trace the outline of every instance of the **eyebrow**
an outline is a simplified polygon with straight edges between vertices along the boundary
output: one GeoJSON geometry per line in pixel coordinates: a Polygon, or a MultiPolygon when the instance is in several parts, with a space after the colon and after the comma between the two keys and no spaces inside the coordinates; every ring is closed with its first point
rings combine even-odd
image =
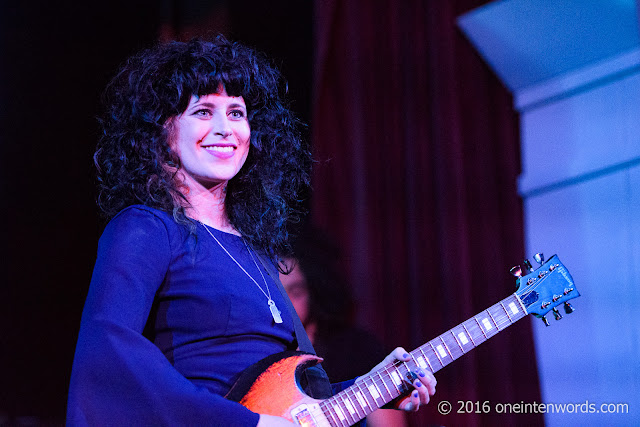
{"type": "MultiPolygon", "coordinates": [[[[215,107],[216,109],[216,104],[209,102],[204,102],[200,103],[196,102],[189,108],[191,109],[197,107],[202,107],[202,106],[214,109],[215,107]]],[[[239,103],[234,102],[228,105],[227,108],[238,108],[238,107],[246,109],[246,105],[239,103]]]]}

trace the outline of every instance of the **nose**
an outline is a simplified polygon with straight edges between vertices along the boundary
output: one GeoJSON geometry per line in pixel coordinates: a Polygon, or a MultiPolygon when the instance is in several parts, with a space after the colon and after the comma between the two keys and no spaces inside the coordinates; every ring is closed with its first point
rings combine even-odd
{"type": "Polygon", "coordinates": [[[225,113],[219,113],[221,114],[216,114],[212,122],[213,129],[214,135],[219,135],[223,138],[228,138],[232,133],[232,129],[229,120],[225,113]]]}

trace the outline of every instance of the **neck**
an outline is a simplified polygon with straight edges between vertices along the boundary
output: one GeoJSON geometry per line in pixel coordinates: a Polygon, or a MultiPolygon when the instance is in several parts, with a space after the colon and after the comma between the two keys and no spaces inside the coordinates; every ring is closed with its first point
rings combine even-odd
{"type": "Polygon", "coordinates": [[[226,187],[227,183],[226,181],[209,188],[207,188],[197,183],[191,182],[187,183],[187,188],[186,197],[189,203],[186,210],[188,216],[200,222],[219,230],[238,235],[240,235],[230,223],[227,216],[225,207],[226,187]]]}

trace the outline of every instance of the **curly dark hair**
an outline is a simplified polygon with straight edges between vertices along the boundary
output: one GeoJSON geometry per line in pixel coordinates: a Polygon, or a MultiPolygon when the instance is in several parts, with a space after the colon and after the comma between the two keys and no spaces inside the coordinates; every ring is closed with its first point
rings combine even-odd
{"type": "Polygon", "coordinates": [[[98,173],[99,190],[98,205],[108,219],[131,204],[142,204],[172,213],[175,220],[194,230],[196,225],[186,216],[184,207],[186,200],[180,189],[181,183],[176,172],[181,161],[169,145],[170,129],[166,121],[185,112],[192,96],[202,96],[218,92],[222,86],[230,96],[242,96],[247,106],[252,148],[242,169],[227,185],[225,207],[229,221],[250,244],[263,250],[271,257],[286,254],[290,224],[299,220],[303,212],[301,199],[308,189],[310,180],[311,154],[300,134],[300,123],[289,109],[286,100],[286,85],[279,72],[261,53],[218,35],[213,41],[194,39],[190,41],[163,43],[139,53],[128,60],[109,84],[103,96],[105,111],[100,120],[102,132],[94,157],[98,173]]]}

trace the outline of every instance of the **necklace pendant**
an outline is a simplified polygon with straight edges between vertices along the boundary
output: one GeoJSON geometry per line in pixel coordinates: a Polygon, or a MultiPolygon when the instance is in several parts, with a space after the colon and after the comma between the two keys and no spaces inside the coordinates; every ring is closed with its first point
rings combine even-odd
{"type": "Polygon", "coordinates": [[[283,321],[281,317],[281,313],[277,308],[274,301],[271,299],[269,299],[268,304],[273,318],[275,322],[276,323],[281,324],[279,323],[283,323],[283,321]]]}

